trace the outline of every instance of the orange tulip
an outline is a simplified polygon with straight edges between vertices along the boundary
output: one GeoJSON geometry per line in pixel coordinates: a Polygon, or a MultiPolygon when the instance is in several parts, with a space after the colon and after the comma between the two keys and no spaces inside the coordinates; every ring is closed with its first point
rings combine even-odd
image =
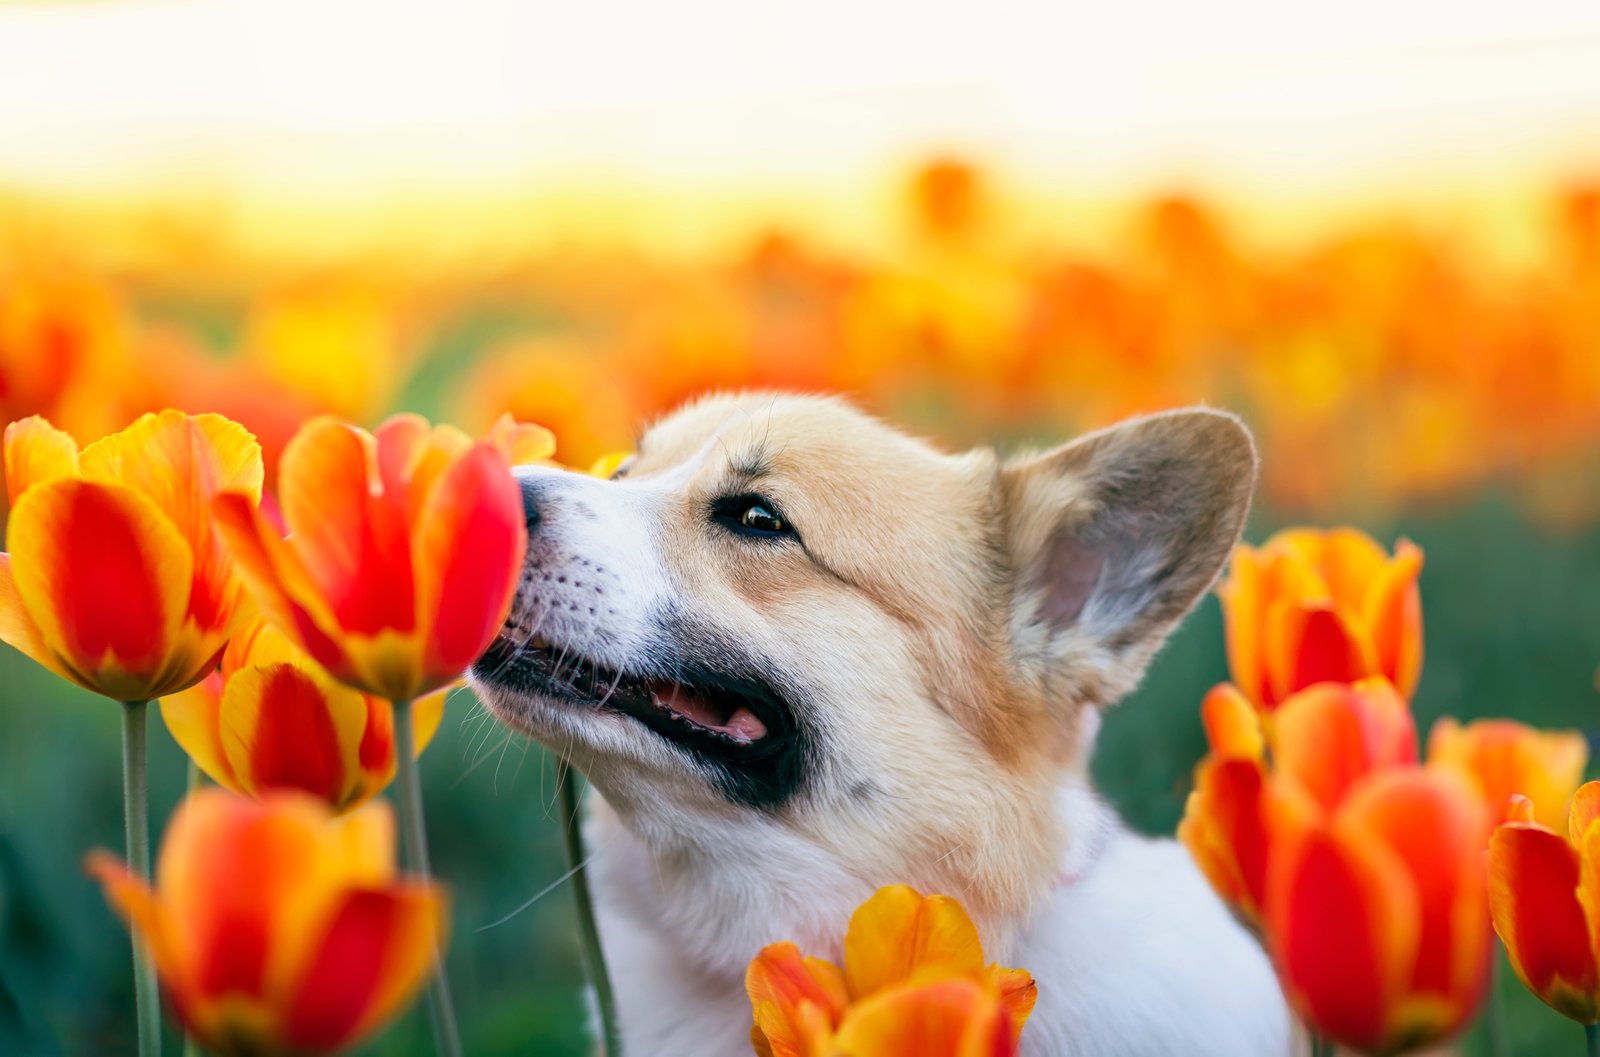
{"type": "Polygon", "coordinates": [[[1490,822],[1479,797],[1459,775],[1412,766],[1379,770],[1359,780],[1331,816],[1278,834],[1267,881],[1266,935],[1289,999],[1305,1020],[1325,1037],[1364,1052],[1395,1054],[1449,1036],[1469,1021],[1482,998],[1491,949],[1482,851],[1490,822]]]}
{"type": "Polygon", "coordinates": [[[1384,678],[1371,678],[1351,684],[1319,683],[1289,696],[1272,715],[1270,742],[1274,772],[1293,782],[1324,810],[1334,810],[1360,778],[1383,768],[1414,763],[1417,758],[1417,739],[1412,715],[1391,684],[1384,678]]]}
{"type": "Polygon", "coordinates": [[[1234,552],[1229,576],[1219,588],[1225,615],[1229,664],[1234,683],[1258,706],[1269,711],[1294,692],[1318,682],[1353,682],[1366,676],[1385,675],[1408,700],[1420,673],[1422,654],[1421,606],[1417,583],[1423,552],[1407,540],[1400,540],[1391,559],[1368,535],[1349,527],[1323,531],[1300,528],[1278,533],[1259,550],[1242,545],[1234,552]]]}
{"type": "Polygon", "coordinates": [[[1006,1057],[1017,1053],[1016,1025],[1002,996],[994,989],[972,979],[957,977],[891,988],[862,1001],[845,1020],[833,1041],[833,1052],[840,1057],[1006,1057]]]}
{"type": "Polygon", "coordinates": [[[1568,802],[1581,782],[1589,754],[1586,738],[1578,731],[1542,731],[1508,719],[1475,720],[1464,727],[1454,719],[1446,716],[1435,723],[1427,740],[1429,764],[1456,768],[1469,777],[1482,791],[1491,817],[1498,821],[1507,818],[1513,795],[1520,795],[1531,801],[1536,821],[1550,828],[1559,827],[1567,817],[1568,802]]]}
{"type": "Polygon", "coordinates": [[[409,699],[455,681],[496,635],[509,607],[525,550],[526,532],[520,492],[507,464],[548,456],[554,447],[547,430],[502,421],[490,438],[476,443],[452,426],[431,427],[416,415],[399,415],[382,424],[375,436],[327,417],[310,421],[291,441],[281,458],[279,497],[290,535],[284,540],[243,495],[223,494],[215,503],[219,526],[268,619],[338,680],[367,693],[393,700],[409,699]]]}
{"type": "Polygon", "coordinates": [[[753,1010],[752,1040],[757,1054],[774,1057],[999,1057],[1016,1053],[1020,1034],[1037,998],[1037,987],[1028,972],[986,964],[976,927],[958,902],[946,896],[924,897],[905,885],[882,888],[853,914],[845,940],[844,970],[824,960],[802,956],[793,943],[770,944],[751,963],[745,979],[753,1010]]]}
{"type": "Polygon", "coordinates": [[[1267,803],[1269,777],[1261,761],[1253,759],[1206,757],[1196,769],[1194,790],[1190,793],[1176,834],[1220,898],[1251,923],[1259,919],[1264,900],[1269,844],[1267,803]]]}
{"type": "Polygon", "coordinates": [[[427,976],[446,923],[445,896],[440,887],[396,878],[393,861],[393,824],[387,805],[379,801],[336,820],[316,799],[285,791],[252,802],[215,789],[193,793],[175,815],[161,847],[156,886],[153,890],[106,852],[93,852],[86,863],[105,888],[108,899],[148,947],[175,1015],[205,1049],[222,1057],[265,1057],[335,1053],[373,1033],[411,999],[427,976]]]}
{"type": "MultiPolygon", "coordinates": [[[[230,641],[216,677],[162,701],[162,715],[175,740],[215,782],[241,795],[257,796],[269,790],[291,788],[313,794],[338,812],[357,806],[387,786],[397,772],[393,706],[386,700],[354,691],[333,680],[281,633],[259,617],[230,641]]],[[[416,701],[412,714],[415,747],[420,755],[441,722],[446,691],[440,690],[416,701]]]]}
{"type": "Polygon", "coordinates": [[[49,669],[97,693],[127,702],[157,698],[194,684],[215,667],[226,640],[247,615],[247,603],[232,560],[213,531],[209,503],[218,492],[231,492],[239,509],[253,516],[262,488],[261,453],[253,437],[239,425],[219,416],[166,411],[142,416],[127,429],[79,450],[74,439],[37,416],[12,423],[5,432],[5,466],[12,507],[6,531],[11,553],[0,556],[0,637],[49,669]]]}
{"type": "Polygon", "coordinates": [[[1492,921],[1520,979],[1531,992],[1562,1014],[1585,1024],[1600,1022],[1600,782],[1589,782],[1581,787],[1572,799],[1566,835],[1561,834],[1534,820],[1536,806],[1525,797],[1516,797],[1509,821],[1499,826],[1490,839],[1488,863],[1492,921]]]}
{"type": "Polygon", "coordinates": [[[1252,923],[1259,919],[1265,896],[1267,865],[1275,827],[1333,811],[1359,779],[1376,770],[1416,761],[1415,728],[1408,710],[1385,679],[1370,679],[1354,685],[1318,684],[1289,697],[1271,717],[1270,739],[1251,703],[1230,683],[1214,687],[1202,704],[1202,716],[1212,750],[1196,769],[1195,784],[1176,834],[1220,897],[1252,923]]]}

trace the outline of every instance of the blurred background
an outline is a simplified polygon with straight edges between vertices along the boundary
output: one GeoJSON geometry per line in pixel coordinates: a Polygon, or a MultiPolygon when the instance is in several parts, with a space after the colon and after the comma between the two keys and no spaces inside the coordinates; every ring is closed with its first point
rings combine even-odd
{"type": "MultiPolygon", "coordinates": [[[[553,428],[571,465],[628,445],[649,417],[708,387],[836,390],[947,445],[1048,443],[1129,414],[1200,401],[1240,411],[1256,430],[1266,461],[1252,541],[1289,522],[1357,523],[1387,543],[1402,533],[1423,545],[1427,659],[1415,708],[1423,726],[1444,712],[1600,731],[1600,5],[1586,3],[1462,6],[1358,0],[1318,9],[1253,0],[1097,5],[996,0],[981,5],[685,0],[677,4],[252,0],[0,3],[0,419],[41,413],[87,442],[161,406],[227,413],[259,434],[271,462],[303,418],[326,410],[370,425],[401,408],[480,430],[505,409],[553,428]]],[[[126,939],[77,863],[90,845],[121,846],[116,721],[108,706],[4,650],[0,679],[0,1054],[117,1055],[133,1048],[126,939]]],[[[457,895],[451,964],[469,1053],[582,1053],[577,951],[564,887],[495,924],[561,875],[554,764],[539,748],[500,729],[462,692],[423,761],[436,866],[457,895]]],[[[1225,673],[1219,609],[1209,598],[1105,727],[1096,766],[1104,787],[1137,827],[1170,833],[1203,745],[1197,703],[1225,673]]],[[[1517,1053],[1538,1055],[1574,1030],[1502,975],[1517,1053]]],[[[181,753],[152,723],[154,816],[165,817],[185,782],[181,753]]],[[[424,1053],[427,1027],[414,1012],[363,1054],[424,1053]]]]}

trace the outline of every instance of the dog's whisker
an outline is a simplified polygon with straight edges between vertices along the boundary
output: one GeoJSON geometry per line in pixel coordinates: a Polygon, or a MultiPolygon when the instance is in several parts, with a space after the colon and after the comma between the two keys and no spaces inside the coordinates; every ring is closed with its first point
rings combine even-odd
{"type": "Polygon", "coordinates": [[[528,909],[571,879],[579,872],[589,866],[599,854],[599,849],[595,849],[586,857],[547,885],[527,900],[497,920],[478,927],[475,931],[482,932],[505,924],[528,909]]]}
{"type": "Polygon", "coordinates": [[[492,752],[482,753],[458,775],[449,788],[454,789],[464,782],[492,756],[492,752]]]}

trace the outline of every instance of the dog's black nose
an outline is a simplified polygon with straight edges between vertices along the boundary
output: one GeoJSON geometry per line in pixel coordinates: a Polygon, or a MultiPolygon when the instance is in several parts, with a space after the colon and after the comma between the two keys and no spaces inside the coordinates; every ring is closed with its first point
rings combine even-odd
{"type": "Polygon", "coordinates": [[[523,480],[520,485],[527,529],[530,535],[537,531],[541,518],[540,510],[541,498],[541,490],[539,485],[533,481],[523,480]]]}

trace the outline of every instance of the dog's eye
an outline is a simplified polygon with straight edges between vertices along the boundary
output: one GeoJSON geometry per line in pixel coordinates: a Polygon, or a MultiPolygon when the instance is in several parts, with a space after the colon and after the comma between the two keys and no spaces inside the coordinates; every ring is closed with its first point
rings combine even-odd
{"type": "Polygon", "coordinates": [[[760,496],[743,496],[719,500],[713,505],[715,519],[726,528],[741,535],[772,538],[794,534],[792,527],[772,503],[760,496]]]}

